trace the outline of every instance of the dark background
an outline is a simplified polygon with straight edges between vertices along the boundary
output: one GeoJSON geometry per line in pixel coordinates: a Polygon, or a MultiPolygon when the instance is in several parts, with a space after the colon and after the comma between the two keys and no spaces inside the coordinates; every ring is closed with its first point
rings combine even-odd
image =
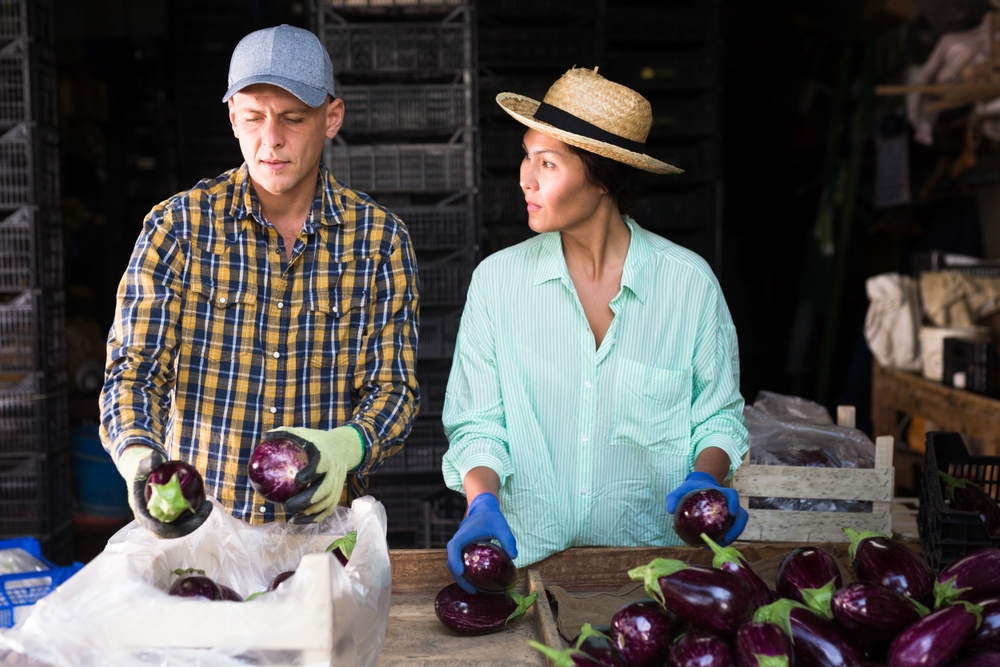
{"type": "MultiPolygon", "coordinates": [[[[910,271],[912,252],[933,248],[982,255],[974,199],[949,195],[886,212],[872,210],[872,129],[879,112],[900,104],[900,98],[875,98],[863,126],[856,204],[847,245],[839,244],[836,258],[817,256],[814,230],[823,189],[831,180],[830,164],[850,158],[851,125],[862,100],[865,49],[870,46],[875,80],[894,81],[905,64],[922,62],[942,29],[966,28],[979,22],[983,3],[948,3],[955,11],[933,24],[926,16],[904,29],[892,25],[877,30],[862,21],[862,3],[773,0],[766,3],[724,3],[721,8],[722,76],[721,261],[715,266],[739,332],[743,396],[751,403],[760,389],[806,396],[828,405],[855,404],[859,427],[867,430],[871,360],[862,336],[866,277],[887,271],[910,271]],[[793,324],[804,300],[813,305],[812,325],[793,338],[793,324]],[[831,144],[831,126],[844,128],[831,144]],[[843,261],[839,283],[836,260],[843,261]]],[[[248,31],[281,23],[309,27],[310,6],[303,0],[56,0],[63,208],[65,223],[68,337],[85,330],[103,338],[114,314],[114,292],[146,213],[154,204],[242,161],[222,100],[232,48],[248,31]]],[[[941,150],[913,146],[912,173],[916,192],[941,150]]],[[[96,418],[96,393],[75,395],[71,419],[96,418]]],[[[502,245],[486,235],[482,250],[487,254],[502,245]]],[[[839,220],[834,233],[840,240],[844,222],[839,220]]],[[[616,2],[608,0],[607,13],[614,13],[616,2]]]]}

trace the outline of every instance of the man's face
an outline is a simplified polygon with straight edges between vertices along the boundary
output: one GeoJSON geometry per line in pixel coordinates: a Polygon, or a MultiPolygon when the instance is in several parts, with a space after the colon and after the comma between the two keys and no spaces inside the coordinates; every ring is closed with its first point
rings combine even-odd
{"type": "Polygon", "coordinates": [[[291,93],[279,87],[267,84],[257,84],[246,88],[230,97],[229,106],[231,123],[259,197],[311,197],[315,190],[317,170],[322,154],[325,138],[334,138],[343,120],[344,109],[342,100],[336,99],[317,108],[311,108],[291,93]]]}

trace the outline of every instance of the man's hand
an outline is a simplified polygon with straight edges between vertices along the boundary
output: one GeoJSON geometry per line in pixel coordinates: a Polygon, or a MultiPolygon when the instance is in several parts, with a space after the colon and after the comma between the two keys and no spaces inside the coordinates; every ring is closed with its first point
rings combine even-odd
{"type": "Polygon", "coordinates": [[[689,493],[693,491],[709,488],[717,489],[726,497],[729,511],[734,518],[734,524],[718,543],[722,546],[727,546],[737,539],[744,529],[748,520],[748,512],[740,506],[738,492],[734,489],[721,486],[710,473],[696,471],[689,474],[685,480],[666,496],[666,508],[669,513],[674,513],[680,500],[689,493]]]}
{"type": "Polygon", "coordinates": [[[496,539],[511,559],[517,559],[516,541],[500,509],[498,497],[491,493],[480,493],[470,502],[467,514],[460,524],[456,532],[447,545],[448,555],[447,567],[450,573],[461,588],[470,593],[474,593],[476,589],[465,580],[462,551],[468,544],[480,540],[496,539]]]}
{"type": "Polygon", "coordinates": [[[297,515],[292,519],[293,523],[319,522],[331,515],[341,498],[345,484],[347,473],[360,465],[364,456],[363,440],[359,431],[348,424],[329,431],[295,427],[281,427],[267,432],[266,437],[270,439],[281,437],[292,439],[304,448],[309,460],[308,465],[296,474],[296,484],[308,487],[283,503],[286,511],[297,515]]]}
{"type": "Polygon", "coordinates": [[[201,503],[195,512],[178,520],[168,523],[162,522],[151,516],[147,508],[145,493],[146,481],[152,473],[166,461],[157,450],[143,446],[131,446],[126,449],[118,459],[117,467],[129,487],[128,501],[136,519],[141,525],[161,538],[171,539],[188,535],[202,525],[212,511],[212,505],[207,500],[201,503]]]}

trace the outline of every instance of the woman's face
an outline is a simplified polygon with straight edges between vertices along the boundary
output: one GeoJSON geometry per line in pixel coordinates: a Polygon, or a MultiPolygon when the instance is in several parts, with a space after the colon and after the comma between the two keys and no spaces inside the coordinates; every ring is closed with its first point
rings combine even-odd
{"type": "Polygon", "coordinates": [[[604,191],[587,180],[582,160],[566,144],[533,129],[529,129],[524,135],[523,146],[525,153],[520,169],[520,184],[526,200],[530,228],[535,232],[570,231],[582,227],[594,217],[604,195],[604,191]]]}

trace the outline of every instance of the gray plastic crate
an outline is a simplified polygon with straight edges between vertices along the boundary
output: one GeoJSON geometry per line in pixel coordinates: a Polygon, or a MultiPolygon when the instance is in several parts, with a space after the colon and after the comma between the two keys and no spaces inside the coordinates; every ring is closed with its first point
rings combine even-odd
{"type": "Polygon", "coordinates": [[[391,210],[405,223],[416,251],[429,250],[458,249],[468,247],[475,243],[475,218],[470,208],[466,206],[411,206],[407,207],[395,207],[391,210]]]}
{"type": "Polygon", "coordinates": [[[31,121],[52,127],[58,126],[58,94],[55,65],[51,52],[38,45],[34,45],[34,57],[29,57],[28,38],[20,38],[0,49],[0,126],[8,126],[27,121],[31,121]]]}
{"type": "Polygon", "coordinates": [[[418,71],[422,73],[437,72],[457,72],[471,66],[471,44],[467,41],[465,25],[453,23],[387,23],[373,24],[356,23],[326,25],[323,38],[337,74],[418,71]]]}
{"type": "Polygon", "coordinates": [[[62,223],[59,211],[32,207],[22,207],[0,221],[0,292],[19,292],[31,288],[60,288],[63,284],[63,260],[62,223]]]}
{"type": "Polygon", "coordinates": [[[433,313],[425,311],[421,316],[419,336],[418,359],[446,359],[450,360],[453,356],[461,317],[461,310],[452,311],[443,313],[433,313]]]}
{"type": "Polygon", "coordinates": [[[512,176],[507,179],[484,179],[480,187],[482,216],[484,220],[490,222],[508,221],[506,222],[521,221],[527,224],[527,214],[525,198],[523,193],[515,178],[512,176]]]}
{"type": "Polygon", "coordinates": [[[67,415],[67,391],[64,371],[47,375],[39,373],[28,373],[18,377],[6,376],[0,382],[0,456],[55,452],[65,448],[69,442],[67,415]]]}
{"type": "Polygon", "coordinates": [[[459,306],[464,304],[466,295],[473,271],[472,263],[463,261],[454,263],[432,264],[423,264],[418,268],[420,296],[422,306],[443,306],[452,305],[459,306]]]}
{"type": "Polygon", "coordinates": [[[37,128],[33,134],[26,123],[20,123],[0,136],[0,209],[10,209],[32,204],[56,208],[60,205],[58,184],[59,170],[58,138],[54,129],[37,128]]]}
{"type": "Polygon", "coordinates": [[[353,189],[365,192],[447,192],[471,188],[474,182],[470,151],[464,144],[407,144],[344,146],[328,144],[325,153],[325,162],[335,177],[345,182],[353,189]]]}
{"type": "Polygon", "coordinates": [[[27,35],[28,29],[27,0],[0,0],[0,39],[4,40],[9,39],[14,39],[27,35]]]}
{"type": "Polygon", "coordinates": [[[39,536],[54,533],[72,519],[73,498],[72,493],[72,461],[70,448],[66,447],[62,450],[51,454],[36,454],[24,457],[0,458],[0,538],[27,536],[39,536]]]}
{"type": "Polygon", "coordinates": [[[408,130],[454,130],[471,124],[466,112],[466,87],[458,85],[386,85],[382,86],[342,86],[337,94],[344,100],[346,111],[342,132],[378,132],[408,130]]]}
{"type": "Polygon", "coordinates": [[[20,294],[0,305],[0,373],[20,373],[34,371],[52,372],[65,370],[66,360],[65,333],[65,292],[54,290],[26,290],[20,294]]]}

